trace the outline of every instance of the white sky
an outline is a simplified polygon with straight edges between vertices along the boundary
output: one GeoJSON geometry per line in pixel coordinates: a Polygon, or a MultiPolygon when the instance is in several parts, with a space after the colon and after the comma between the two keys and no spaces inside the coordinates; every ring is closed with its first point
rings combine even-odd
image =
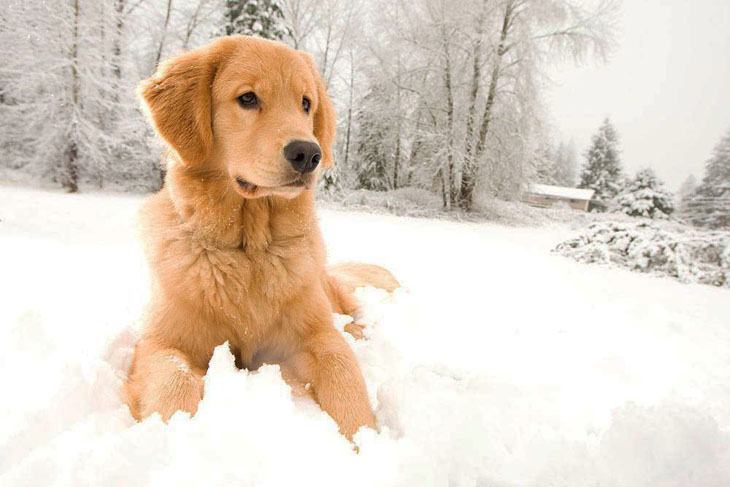
{"type": "Polygon", "coordinates": [[[730,0],[624,0],[617,39],[619,43],[608,65],[564,66],[552,76],[556,83],[548,100],[553,111],[554,121],[563,139],[575,142],[581,164],[592,134],[607,115],[611,117],[621,137],[623,165],[631,175],[639,168],[650,166],[675,190],[691,172],[701,179],[704,165],[714,146],[730,127],[730,0]]]}

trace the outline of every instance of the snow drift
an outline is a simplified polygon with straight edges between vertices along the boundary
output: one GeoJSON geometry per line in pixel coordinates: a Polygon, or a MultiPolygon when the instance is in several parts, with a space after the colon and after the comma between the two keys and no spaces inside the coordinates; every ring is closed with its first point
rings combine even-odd
{"type": "MultiPolygon", "coordinates": [[[[225,345],[216,349],[206,380],[206,395],[196,416],[176,415],[167,425],[155,417],[136,424],[118,397],[148,293],[144,262],[134,242],[133,216],[139,203],[136,198],[87,195],[73,196],[0,187],[0,297],[0,375],[4,393],[0,411],[0,485],[252,485],[515,486],[725,486],[730,484],[730,337],[727,290],[680,283],[615,269],[584,265],[550,254],[549,250],[568,233],[565,228],[517,228],[329,211],[322,212],[322,224],[332,260],[360,259],[390,267],[408,287],[391,295],[372,289],[359,289],[369,339],[352,343],[364,372],[381,431],[361,431],[356,437],[359,453],[337,432],[334,422],[311,401],[292,397],[276,366],[266,366],[254,372],[237,370],[225,345]]],[[[348,318],[335,316],[341,326],[348,318]]]]}

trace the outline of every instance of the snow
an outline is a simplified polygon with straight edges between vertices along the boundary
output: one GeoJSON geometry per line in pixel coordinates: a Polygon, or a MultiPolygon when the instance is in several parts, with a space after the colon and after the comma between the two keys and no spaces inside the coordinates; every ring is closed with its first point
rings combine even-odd
{"type": "MultiPolygon", "coordinates": [[[[216,349],[206,380],[206,395],[195,418],[179,413],[166,425],[156,417],[135,424],[118,396],[148,292],[145,265],[135,239],[134,217],[140,198],[102,194],[71,195],[0,186],[0,377],[4,394],[0,406],[0,485],[211,485],[516,486],[730,486],[730,295],[726,289],[690,284],[602,266],[588,266],[549,252],[571,234],[567,226],[517,227],[400,217],[327,209],[319,214],[332,261],[359,260],[390,267],[406,286],[392,295],[373,289],[357,290],[369,339],[351,343],[361,363],[381,431],[361,431],[356,438],[358,452],[338,433],[334,422],[309,400],[291,395],[275,365],[254,372],[238,371],[226,347],[216,349]]],[[[349,319],[338,316],[338,327],[349,319]]]]}
{"type": "Polygon", "coordinates": [[[538,184],[530,184],[529,188],[529,192],[535,194],[563,198],[581,200],[591,200],[595,192],[593,189],[582,189],[566,187],[538,184]]]}

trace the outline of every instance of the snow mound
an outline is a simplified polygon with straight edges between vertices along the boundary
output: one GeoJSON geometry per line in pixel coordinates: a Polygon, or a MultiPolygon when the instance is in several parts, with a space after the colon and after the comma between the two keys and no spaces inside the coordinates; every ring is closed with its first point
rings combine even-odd
{"type": "Polygon", "coordinates": [[[730,287],[730,232],[701,232],[676,226],[669,228],[662,227],[652,223],[601,222],[592,224],[578,236],[559,244],[554,251],[584,263],[596,263],[615,264],[632,270],[674,277],[685,283],[699,283],[722,287],[730,287]]]}
{"type": "MultiPolygon", "coordinates": [[[[372,323],[367,340],[348,339],[362,365],[381,431],[360,430],[355,439],[359,452],[337,432],[336,424],[309,398],[293,397],[277,366],[267,365],[254,372],[237,369],[226,343],[216,348],[205,381],[205,396],[195,417],[179,412],[165,425],[157,415],[136,424],[118,396],[136,338],[132,329],[123,329],[84,364],[62,366],[56,392],[38,409],[23,417],[1,441],[0,485],[224,485],[269,486],[292,485],[413,485],[498,486],[584,485],[588,479],[599,480],[601,485],[722,486],[730,482],[730,435],[700,411],[669,403],[656,408],[628,404],[616,410],[605,432],[586,443],[574,441],[560,429],[560,409],[545,402],[545,393],[491,380],[486,376],[413,361],[395,345],[405,336],[417,336],[415,303],[405,289],[390,295],[380,290],[363,288],[357,294],[363,304],[362,321],[372,323]]],[[[43,327],[32,314],[15,321],[16,330],[43,327]]],[[[349,319],[338,314],[335,321],[342,327],[349,319]]]]}
{"type": "MultiPolygon", "coordinates": [[[[71,195],[0,187],[0,384],[0,485],[113,485],[222,485],[526,487],[586,487],[718,487],[730,485],[729,330],[727,326],[727,290],[704,286],[690,286],[600,266],[586,266],[548,253],[566,234],[567,229],[510,227],[326,210],[319,213],[332,262],[360,260],[387,266],[409,287],[390,294],[369,287],[357,290],[367,340],[356,341],[345,335],[360,362],[380,431],[361,431],[355,438],[359,453],[338,433],[334,422],[309,399],[293,397],[275,365],[252,372],[237,370],[226,346],[218,347],[208,370],[205,397],[195,417],[179,413],[166,425],[155,416],[137,424],[119,397],[150,288],[143,256],[134,243],[133,217],[140,199],[107,195],[71,195]]],[[[342,328],[352,317],[337,315],[334,324],[342,328]]]]}

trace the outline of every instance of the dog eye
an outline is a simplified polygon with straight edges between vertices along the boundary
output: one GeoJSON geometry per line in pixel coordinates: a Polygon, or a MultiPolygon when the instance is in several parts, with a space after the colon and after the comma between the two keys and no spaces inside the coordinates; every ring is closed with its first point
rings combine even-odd
{"type": "Polygon", "coordinates": [[[259,102],[258,98],[254,92],[246,92],[238,97],[238,101],[241,106],[248,109],[255,108],[258,106],[259,102]]]}
{"type": "Polygon", "coordinates": [[[303,108],[306,113],[309,113],[311,109],[311,102],[309,98],[305,97],[303,97],[302,102],[302,106],[303,108]]]}

